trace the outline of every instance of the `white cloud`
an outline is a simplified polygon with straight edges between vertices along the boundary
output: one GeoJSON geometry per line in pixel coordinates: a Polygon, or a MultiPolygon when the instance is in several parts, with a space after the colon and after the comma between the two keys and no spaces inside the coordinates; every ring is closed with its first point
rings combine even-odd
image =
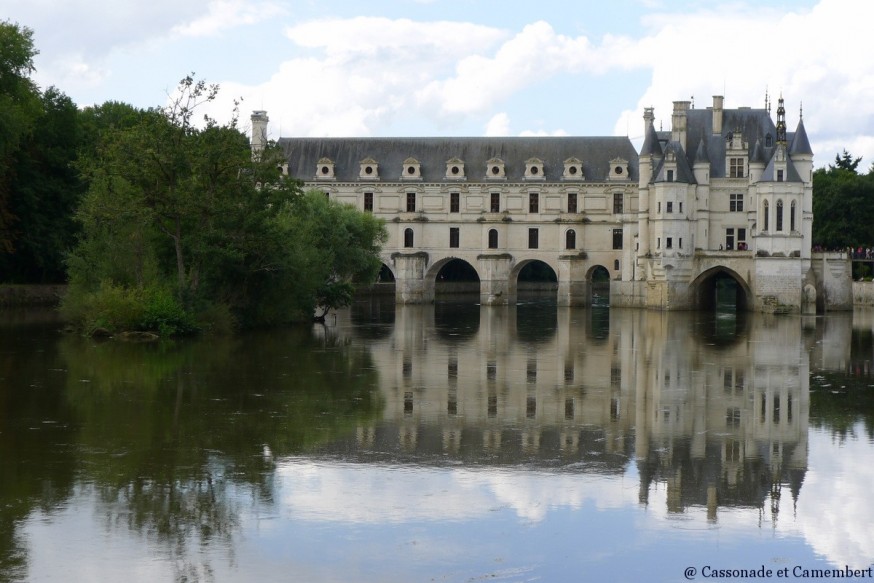
{"type": "Polygon", "coordinates": [[[245,0],[212,0],[209,5],[206,14],[200,15],[185,24],[180,24],[173,27],[172,33],[184,36],[212,36],[224,30],[244,25],[250,25],[284,13],[284,9],[272,2],[260,2],[254,4],[245,0]]]}
{"type": "Polygon", "coordinates": [[[765,8],[738,10],[734,7],[696,12],[652,15],[645,20],[651,33],[641,39],[616,44],[619,58],[633,61],[652,69],[652,81],[635,110],[622,112],[613,129],[620,136],[630,127],[632,138],[643,131],[642,112],[644,107],[655,106],[657,125],[663,120],[665,129],[670,126],[671,102],[695,96],[696,107],[708,107],[714,94],[724,94],[726,107],[764,107],[765,91],[770,92],[774,115],[777,99],[781,94],[786,98],[787,120],[790,131],[795,128],[803,100],[805,125],[820,165],[833,159],[836,144],[872,160],[874,148],[867,136],[874,134],[874,103],[869,99],[874,92],[874,64],[864,56],[869,52],[867,23],[874,19],[874,3],[857,3],[844,0],[824,0],[811,10],[781,14],[765,8]]]}
{"type": "Polygon", "coordinates": [[[510,123],[509,116],[504,112],[499,112],[489,119],[486,125],[484,135],[487,136],[510,136],[510,123]]]}

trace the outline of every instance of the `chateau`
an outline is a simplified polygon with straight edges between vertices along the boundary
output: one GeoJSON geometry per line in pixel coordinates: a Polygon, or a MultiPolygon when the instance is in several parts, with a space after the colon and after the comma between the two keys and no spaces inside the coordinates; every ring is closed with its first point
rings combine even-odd
{"type": "MultiPolygon", "coordinates": [[[[832,257],[814,261],[811,251],[813,154],[800,114],[796,130],[788,133],[783,98],[778,103],[776,124],[767,107],[725,109],[723,96],[714,96],[711,108],[696,109],[687,101],[674,102],[670,131],[656,130],[652,107],[644,110],[644,141],[638,154],[628,137],[311,138],[278,138],[287,158],[287,172],[338,201],[385,219],[390,236],[383,250],[384,273],[395,282],[396,301],[402,304],[433,302],[441,271],[451,262],[464,262],[478,276],[481,303],[497,305],[516,302],[520,272],[531,262],[542,262],[555,272],[559,305],[587,305],[592,299],[593,280],[609,279],[609,305],[671,310],[705,308],[715,303],[717,282],[725,280],[736,289],[737,309],[763,311],[809,311],[843,306],[849,293],[848,265],[832,257]]],[[[255,151],[266,144],[267,113],[258,110],[252,114],[252,146],[255,151]]]]}

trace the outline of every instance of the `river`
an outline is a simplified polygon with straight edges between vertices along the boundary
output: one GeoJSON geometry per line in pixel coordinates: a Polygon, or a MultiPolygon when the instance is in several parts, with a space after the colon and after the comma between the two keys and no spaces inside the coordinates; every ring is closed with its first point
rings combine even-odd
{"type": "Polygon", "coordinates": [[[815,317],[558,307],[535,299],[512,307],[482,307],[466,302],[404,307],[372,298],[330,317],[325,325],[153,343],[87,339],[63,332],[53,313],[42,311],[0,311],[0,581],[241,581],[367,582],[779,580],[845,572],[845,580],[867,580],[874,557],[874,502],[870,494],[874,478],[874,312],[860,311],[815,317]]]}

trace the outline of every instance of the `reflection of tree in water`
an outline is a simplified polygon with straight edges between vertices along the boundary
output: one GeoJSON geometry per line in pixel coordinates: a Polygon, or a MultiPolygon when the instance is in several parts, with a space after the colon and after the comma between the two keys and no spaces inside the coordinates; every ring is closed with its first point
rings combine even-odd
{"type": "Polygon", "coordinates": [[[45,311],[18,310],[0,315],[0,465],[0,580],[26,580],[28,565],[27,542],[18,532],[21,525],[36,508],[48,517],[72,495],[75,472],[75,461],[70,454],[77,433],[70,408],[64,397],[66,378],[56,347],[58,321],[55,314],[45,311]]]}
{"type": "Polygon", "coordinates": [[[810,423],[813,427],[827,429],[842,442],[857,437],[857,430],[864,428],[869,440],[874,439],[874,389],[871,385],[871,378],[865,376],[859,377],[840,371],[819,371],[811,371],[810,388],[810,423]]]}
{"type": "Polygon", "coordinates": [[[333,338],[315,339],[307,328],[164,344],[145,345],[110,342],[99,344],[77,338],[66,338],[60,348],[68,369],[66,393],[79,428],[76,446],[82,482],[94,483],[108,529],[130,529],[166,551],[175,566],[177,580],[209,580],[211,571],[208,559],[194,550],[215,545],[230,552],[243,500],[256,505],[273,504],[274,457],[301,453],[354,430],[359,424],[372,422],[383,409],[369,352],[333,338]]]}

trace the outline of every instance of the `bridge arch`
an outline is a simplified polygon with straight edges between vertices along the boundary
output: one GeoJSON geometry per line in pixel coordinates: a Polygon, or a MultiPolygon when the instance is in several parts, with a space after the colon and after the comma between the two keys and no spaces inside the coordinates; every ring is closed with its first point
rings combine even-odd
{"type": "Polygon", "coordinates": [[[425,274],[425,285],[433,288],[435,294],[479,293],[481,277],[475,265],[462,257],[452,256],[447,256],[436,261],[429,266],[425,274]]]}
{"type": "Polygon", "coordinates": [[[591,306],[608,306],[610,303],[610,271],[605,265],[595,264],[589,268],[586,274],[586,280],[588,292],[587,304],[591,306]]]}
{"type": "Polygon", "coordinates": [[[735,271],[725,266],[719,265],[706,270],[697,276],[690,285],[690,294],[693,298],[695,310],[716,310],[717,304],[724,305],[733,302],[736,311],[743,312],[752,310],[754,306],[754,296],[748,282],[735,271]]]}
{"type": "Polygon", "coordinates": [[[510,270],[508,277],[508,286],[511,296],[518,298],[520,293],[524,295],[531,293],[542,297],[543,293],[547,292],[557,296],[558,280],[558,267],[540,258],[527,258],[517,261],[510,270]]]}

